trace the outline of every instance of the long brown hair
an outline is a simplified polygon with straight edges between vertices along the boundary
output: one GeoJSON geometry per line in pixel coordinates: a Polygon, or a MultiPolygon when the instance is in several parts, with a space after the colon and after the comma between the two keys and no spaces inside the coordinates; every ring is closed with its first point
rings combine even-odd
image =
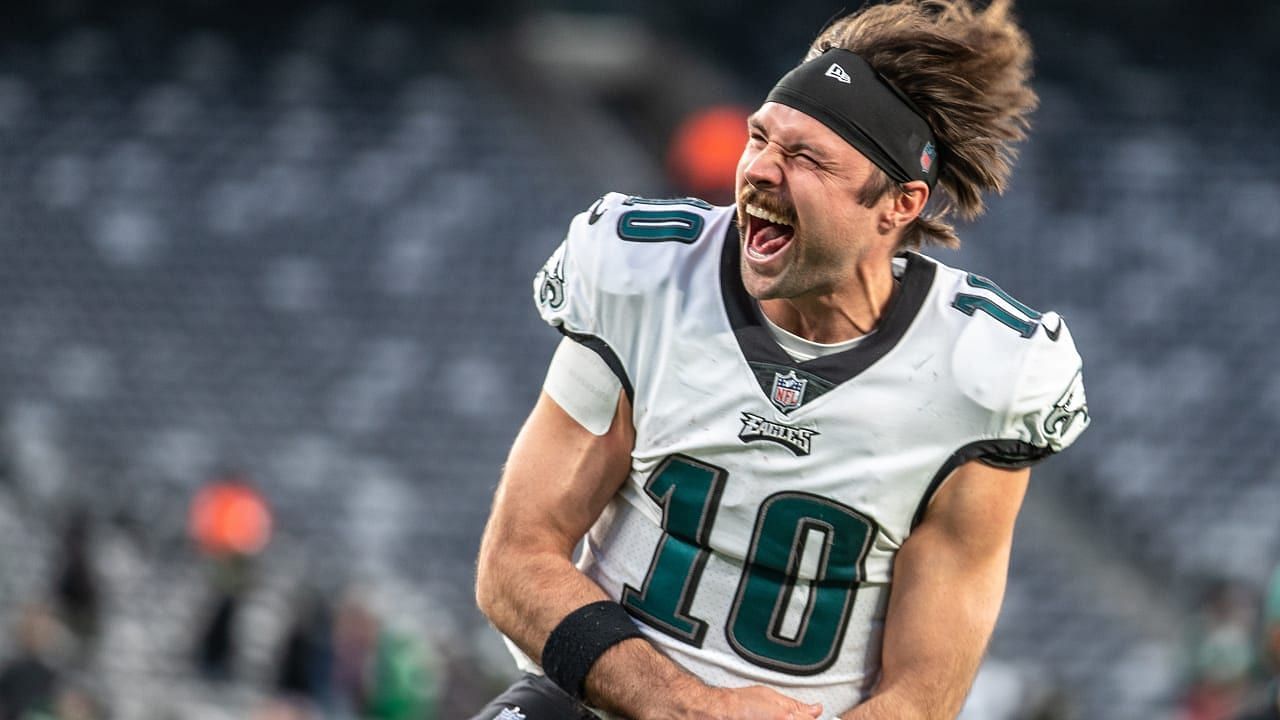
{"type": "MultiPolygon", "coordinates": [[[[960,243],[948,218],[954,212],[969,221],[985,211],[984,192],[1003,193],[1018,152],[1014,144],[1025,139],[1038,98],[1030,84],[1031,44],[1010,11],[1011,0],[995,0],[981,11],[968,0],[895,0],[884,4],[866,6],[829,24],[814,41],[807,56],[811,58],[834,46],[855,52],[911,99],[925,115],[938,140],[941,169],[931,202],[925,212],[905,228],[899,247],[914,248],[929,244],[956,247],[960,243]]],[[[896,186],[887,176],[873,178],[862,191],[864,203],[870,205],[896,186]]]]}

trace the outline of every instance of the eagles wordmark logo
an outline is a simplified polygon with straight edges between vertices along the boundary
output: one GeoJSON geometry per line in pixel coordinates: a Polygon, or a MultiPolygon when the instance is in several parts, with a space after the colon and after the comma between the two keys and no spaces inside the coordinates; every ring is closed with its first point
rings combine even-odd
{"type": "Polygon", "coordinates": [[[810,454],[812,438],[820,433],[814,430],[773,422],[755,414],[743,411],[741,415],[743,426],[738,437],[745,443],[760,440],[777,443],[785,447],[798,457],[810,454]]]}

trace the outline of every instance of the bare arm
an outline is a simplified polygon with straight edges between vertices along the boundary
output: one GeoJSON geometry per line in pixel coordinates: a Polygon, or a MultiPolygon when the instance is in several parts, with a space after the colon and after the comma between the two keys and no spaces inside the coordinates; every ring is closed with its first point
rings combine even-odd
{"type": "MultiPolygon", "coordinates": [[[[513,445],[482,541],[477,572],[477,602],[482,612],[529,656],[538,662],[548,635],[567,614],[587,603],[610,599],[599,586],[577,570],[570,560],[575,547],[628,476],[634,438],[630,404],[623,396],[611,427],[603,437],[590,434],[544,392],[513,445]]],[[[707,687],[671,662],[644,639],[630,639],[613,646],[600,657],[586,679],[587,699],[599,708],[630,718],[760,718],[815,717],[818,710],[762,688],[731,691],[707,687]]]]}
{"type": "Polygon", "coordinates": [[[870,700],[841,716],[847,720],[879,720],[952,719],[959,714],[996,622],[1005,588],[1014,524],[1028,484],[1030,470],[1001,470],[972,461],[959,468],[938,493],[920,526],[916,528],[898,553],[884,637],[881,681],[870,700]]]}
{"type": "Polygon", "coordinates": [[[598,437],[583,429],[544,392],[512,447],[483,537],[478,563],[477,600],[480,608],[497,627],[536,661],[551,629],[569,612],[589,602],[608,599],[604,591],[575,569],[570,560],[574,548],[627,477],[633,432],[621,406],[608,434],[598,437]]]}

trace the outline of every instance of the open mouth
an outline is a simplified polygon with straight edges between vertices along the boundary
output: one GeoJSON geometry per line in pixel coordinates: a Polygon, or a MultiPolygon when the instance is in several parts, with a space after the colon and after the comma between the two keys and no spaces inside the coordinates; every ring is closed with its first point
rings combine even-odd
{"type": "Polygon", "coordinates": [[[751,258],[762,261],[775,257],[789,246],[794,236],[794,227],[786,222],[781,216],[752,204],[746,203],[745,208],[747,222],[745,248],[746,252],[751,258]]]}

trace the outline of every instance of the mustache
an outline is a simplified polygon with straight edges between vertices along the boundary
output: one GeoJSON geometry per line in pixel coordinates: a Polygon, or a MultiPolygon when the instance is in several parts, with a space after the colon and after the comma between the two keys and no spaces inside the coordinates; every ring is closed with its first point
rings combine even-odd
{"type": "Polygon", "coordinates": [[[785,223],[793,227],[796,225],[796,216],[793,208],[783,203],[775,197],[748,185],[739,193],[738,200],[741,207],[750,204],[774,214],[784,219],[785,223]]]}

